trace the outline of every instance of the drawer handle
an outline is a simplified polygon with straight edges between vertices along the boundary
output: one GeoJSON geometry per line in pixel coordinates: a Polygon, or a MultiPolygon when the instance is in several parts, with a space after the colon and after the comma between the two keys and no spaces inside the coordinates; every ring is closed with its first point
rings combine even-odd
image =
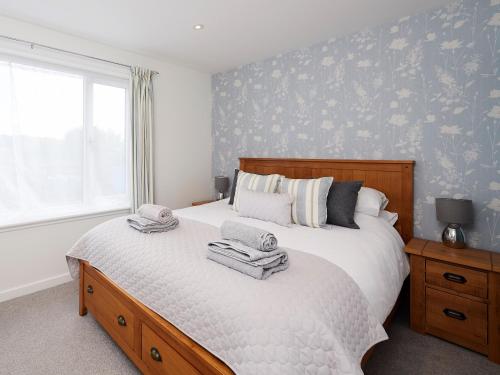
{"type": "Polygon", "coordinates": [[[152,347],[150,351],[151,358],[155,361],[160,362],[162,362],[162,358],[160,354],[160,353],[157,348],[153,347],[152,347]]]}
{"type": "Polygon", "coordinates": [[[120,315],[117,317],[117,321],[120,326],[126,326],[127,324],[125,318],[121,315],[120,315]]]}
{"type": "Polygon", "coordinates": [[[88,285],[87,289],[87,293],[89,294],[93,294],[94,290],[93,292],[93,288],[92,285],[88,285]]]}
{"type": "Polygon", "coordinates": [[[451,309],[445,308],[443,311],[444,314],[449,317],[454,319],[461,320],[461,321],[466,320],[466,316],[465,314],[451,309]]]}
{"type": "Polygon", "coordinates": [[[457,274],[447,272],[443,274],[443,276],[444,278],[449,281],[462,284],[466,283],[467,281],[465,277],[457,274]]]}

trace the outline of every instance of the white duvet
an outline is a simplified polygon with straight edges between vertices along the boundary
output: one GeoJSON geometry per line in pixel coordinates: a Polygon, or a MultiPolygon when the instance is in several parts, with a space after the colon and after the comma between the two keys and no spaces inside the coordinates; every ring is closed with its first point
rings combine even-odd
{"type": "Polygon", "coordinates": [[[288,228],[276,224],[255,219],[240,217],[231,207],[226,199],[204,205],[176,210],[175,214],[181,217],[199,221],[220,227],[224,220],[234,220],[265,229],[275,234],[278,239],[279,245],[319,256],[342,268],[358,285],[366,297],[379,321],[383,323],[393,308],[405,279],[409,273],[409,263],[403,250],[404,244],[398,232],[384,219],[363,214],[355,214],[355,221],[360,226],[359,230],[350,229],[336,226],[330,226],[326,229],[311,228],[297,225],[293,225],[288,228]]]}

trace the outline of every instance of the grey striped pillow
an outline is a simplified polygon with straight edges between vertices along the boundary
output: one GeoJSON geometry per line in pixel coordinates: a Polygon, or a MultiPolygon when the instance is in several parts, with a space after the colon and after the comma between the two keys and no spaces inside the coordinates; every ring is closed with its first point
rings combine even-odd
{"type": "Polygon", "coordinates": [[[239,211],[240,199],[240,191],[245,190],[257,191],[258,192],[275,193],[278,189],[279,184],[281,180],[282,176],[278,174],[264,175],[255,174],[244,172],[240,170],[238,174],[237,182],[233,205],[233,209],[236,211],[239,211]]]}
{"type": "Polygon", "coordinates": [[[327,199],[328,193],[333,181],[333,177],[325,177],[316,179],[290,179],[284,178],[281,183],[280,191],[289,193],[294,199],[292,206],[292,221],[297,224],[311,227],[318,228],[326,224],[327,216],[327,199]]]}

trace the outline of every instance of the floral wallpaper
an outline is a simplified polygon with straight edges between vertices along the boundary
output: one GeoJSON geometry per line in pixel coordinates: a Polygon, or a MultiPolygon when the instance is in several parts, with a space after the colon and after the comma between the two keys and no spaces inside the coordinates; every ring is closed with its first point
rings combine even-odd
{"type": "Polygon", "coordinates": [[[434,197],[472,198],[475,209],[475,223],[466,229],[469,245],[500,251],[500,20],[500,0],[463,0],[435,10],[398,20],[388,24],[297,50],[213,76],[213,157],[214,173],[231,176],[240,156],[273,157],[384,159],[416,159],[415,178],[415,235],[438,240],[444,225],[435,220],[434,197]]]}

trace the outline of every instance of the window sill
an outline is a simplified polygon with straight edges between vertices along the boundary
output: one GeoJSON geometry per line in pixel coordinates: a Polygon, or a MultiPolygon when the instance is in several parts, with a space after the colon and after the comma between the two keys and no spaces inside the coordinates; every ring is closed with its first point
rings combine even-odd
{"type": "Polygon", "coordinates": [[[69,222],[86,220],[95,218],[118,215],[123,215],[130,214],[132,208],[126,207],[120,208],[81,214],[77,214],[47,219],[42,219],[30,222],[21,223],[15,224],[9,224],[0,226],[0,233],[7,232],[15,231],[33,228],[37,227],[57,224],[69,222]]]}

